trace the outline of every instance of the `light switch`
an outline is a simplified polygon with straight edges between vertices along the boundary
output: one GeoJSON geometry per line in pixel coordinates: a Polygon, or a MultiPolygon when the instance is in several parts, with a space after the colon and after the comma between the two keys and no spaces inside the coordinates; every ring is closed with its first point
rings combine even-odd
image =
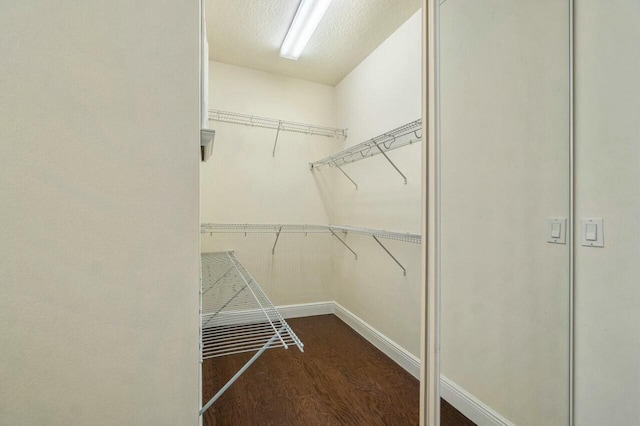
{"type": "Polygon", "coordinates": [[[581,222],[582,245],[588,247],[604,247],[603,230],[603,218],[583,218],[581,222]]]}
{"type": "Polygon", "coordinates": [[[547,240],[549,243],[560,244],[566,244],[566,227],[567,219],[563,217],[548,217],[548,229],[547,240]]]}

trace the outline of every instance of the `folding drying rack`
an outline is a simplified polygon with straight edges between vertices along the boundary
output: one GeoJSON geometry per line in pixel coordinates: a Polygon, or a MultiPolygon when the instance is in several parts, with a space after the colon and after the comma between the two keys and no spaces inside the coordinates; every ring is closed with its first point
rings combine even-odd
{"type": "Polygon", "coordinates": [[[199,412],[201,416],[267,349],[294,346],[303,352],[303,344],[283,318],[251,275],[239,261],[233,252],[201,253],[202,281],[200,300],[201,342],[201,362],[207,359],[248,352],[256,352],[233,377],[201,408],[199,412]]]}

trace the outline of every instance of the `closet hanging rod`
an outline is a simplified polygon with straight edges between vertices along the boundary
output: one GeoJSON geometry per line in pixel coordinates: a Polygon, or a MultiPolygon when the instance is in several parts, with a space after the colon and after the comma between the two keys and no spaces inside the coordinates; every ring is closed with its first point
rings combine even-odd
{"type": "Polygon", "coordinates": [[[421,141],[422,137],[422,124],[421,119],[419,119],[382,134],[366,141],[314,162],[310,164],[313,169],[319,169],[324,166],[345,165],[366,158],[401,147],[421,141]]]}
{"type": "Polygon", "coordinates": [[[384,251],[402,270],[404,275],[407,275],[406,269],[401,263],[380,240],[381,238],[398,241],[421,244],[421,235],[350,226],[330,225],[311,225],[289,224],[220,224],[206,223],[201,225],[201,233],[212,235],[214,233],[244,233],[245,237],[249,233],[270,233],[276,235],[271,254],[275,254],[276,247],[282,233],[304,233],[305,235],[311,233],[329,233],[334,237],[358,259],[358,255],[349,245],[346,240],[337,235],[337,232],[341,232],[346,235],[350,233],[355,234],[372,237],[375,241],[384,251]]]}
{"type": "Polygon", "coordinates": [[[208,114],[209,120],[221,122],[237,124],[275,130],[279,132],[292,132],[336,138],[347,138],[347,129],[341,129],[324,126],[313,125],[309,124],[277,119],[251,115],[219,110],[210,109],[208,114]]]}
{"type": "Polygon", "coordinates": [[[418,234],[406,233],[361,227],[338,225],[317,225],[295,224],[229,224],[205,223],[201,225],[201,233],[205,234],[222,233],[271,233],[275,234],[282,233],[330,233],[337,231],[345,233],[350,233],[380,238],[412,243],[421,244],[421,235],[418,234]]]}
{"type": "Polygon", "coordinates": [[[418,119],[361,143],[329,156],[310,164],[311,170],[321,170],[323,166],[337,167],[354,185],[358,190],[358,186],[352,178],[340,167],[381,153],[385,158],[402,177],[407,184],[407,178],[391,159],[387,156],[386,152],[421,141],[422,139],[422,120],[418,119]]]}

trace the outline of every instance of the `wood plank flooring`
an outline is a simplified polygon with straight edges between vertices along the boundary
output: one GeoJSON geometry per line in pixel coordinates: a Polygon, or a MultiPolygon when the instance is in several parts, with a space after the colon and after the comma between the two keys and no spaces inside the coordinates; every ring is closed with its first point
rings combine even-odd
{"type": "MultiPolygon", "coordinates": [[[[265,425],[309,426],[320,425],[396,425],[417,425],[419,413],[419,382],[373,346],[333,314],[287,320],[304,344],[305,353],[300,353],[297,348],[267,350],[203,416],[205,426],[230,425],[234,426],[265,425]]],[[[205,361],[203,365],[203,398],[205,402],[251,357],[252,353],[229,356],[205,361]]],[[[471,422],[443,400],[442,407],[442,426],[474,426],[471,422]]]]}

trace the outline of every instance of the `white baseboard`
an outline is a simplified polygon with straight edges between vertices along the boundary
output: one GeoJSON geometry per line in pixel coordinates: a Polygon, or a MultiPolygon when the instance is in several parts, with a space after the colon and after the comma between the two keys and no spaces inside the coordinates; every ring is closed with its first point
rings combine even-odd
{"type": "Polygon", "coordinates": [[[515,426],[514,424],[493,410],[491,408],[446,377],[441,375],[440,386],[441,397],[453,406],[459,411],[479,426],[515,426]]]}
{"type": "Polygon", "coordinates": [[[378,331],[363,320],[338,303],[333,301],[321,302],[291,305],[278,306],[277,308],[285,319],[318,315],[330,314],[334,314],[399,365],[416,378],[419,378],[420,370],[420,360],[383,334],[378,331]]]}
{"type": "Polygon", "coordinates": [[[416,378],[419,378],[420,372],[420,360],[383,334],[378,331],[363,320],[336,302],[334,302],[334,314],[362,336],[368,341],[394,361],[400,366],[416,378]]]}
{"type": "MultiPolygon", "coordinates": [[[[382,352],[413,376],[419,379],[420,371],[420,359],[410,353],[379,331],[338,303],[333,301],[281,306],[277,308],[285,318],[291,318],[330,314],[334,314],[382,352]]],[[[497,413],[488,406],[452,381],[444,376],[441,376],[441,383],[440,390],[442,398],[479,426],[515,426],[514,424],[497,413]]]]}
{"type": "Polygon", "coordinates": [[[334,314],[334,302],[330,301],[325,302],[319,302],[299,304],[278,306],[277,309],[285,319],[330,314],[334,314]]]}

